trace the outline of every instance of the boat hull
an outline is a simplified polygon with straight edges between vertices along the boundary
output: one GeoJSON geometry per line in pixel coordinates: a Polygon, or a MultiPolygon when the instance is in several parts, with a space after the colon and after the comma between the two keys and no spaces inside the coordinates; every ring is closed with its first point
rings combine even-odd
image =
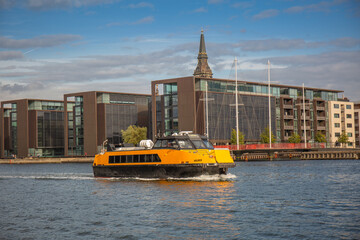
{"type": "Polygon", "coordinates": [[[126,178],[130,177],[149,178],[181,178],[194,177],[203,175],[207,175],[226,174],[229,167],[233,167],[236,165],[234,164],[177,164],[167,165],[163,164],[145,165],[121,165],[93,166],[94,177],[105,177],[126,178]]]}

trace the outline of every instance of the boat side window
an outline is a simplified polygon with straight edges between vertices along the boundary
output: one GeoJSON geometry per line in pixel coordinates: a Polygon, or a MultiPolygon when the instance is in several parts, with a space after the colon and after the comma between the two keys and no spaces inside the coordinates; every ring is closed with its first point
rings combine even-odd
{"type": "Polygon", "coordinates": [[[128,163],[132,163],[133,161],[133,155],[127,155],[126,158],[126,162],[128,163]]]}
{"type": "Polygon", "coordinates": [[[192,141],[195,146],[195,148],[200,149],[206,149],[207,148],[203,142],[202,140],[192,140],[192,141]]]}
{"type": "Polygon", "coordinates": [[[125,163],[152,162],[161,162],[161,160],[158,154],[143,154],[141,155],[125,155],[113,156],[109,156],[109,164],[116,163],[125,163]]]}
{"type": "Polygon", "coordinates": [[[203,139],[203,141],[205,145],[208,149],[214,149],[213,145],[207,140],[205,139],[203,139]]]}
{"type": "Polygon", "coordinates": [[[178,139],[178,146],[182,149],[192,149],[194,148],[190,141],[191,140],[185,139],[178,139]]]}

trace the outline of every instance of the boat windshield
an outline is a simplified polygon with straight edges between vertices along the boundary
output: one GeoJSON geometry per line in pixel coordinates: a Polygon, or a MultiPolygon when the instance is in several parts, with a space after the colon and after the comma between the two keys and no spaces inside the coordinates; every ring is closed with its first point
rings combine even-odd
{"type": "Polygon", "coordinates": [[[192,140],[192,141],[195,146],[195,148],[200,149],[207,149],[207,148],[203,141],[201,140],[192,140]]]}
{"type": "Polygon", "coordinates": [[[178,144],[177,144],[175,139],[161,139],[163,140],[159,139],[161,140],[157,140],[153,148],[178,148],[178,144]]]}
{"type": "Polygon", "coordinates": [[[161,139],[157,140],[153,148],[174,148],[179,149],[177,148],[184,149],[194,149],[194,147],[189,139],[161,139]]]}
{"type": "Polygon", "coordinates": [[[179,147],[183,149],[193,149],[193,145],[191,144],[190,140],[186,139],[178,139],[179,147]]]}
{"type": "Polygon", "coordinates": [[[213,145],[206,139],[203,139],[204,144],[205,144],[208,149],[214,149],[213,145]]]}

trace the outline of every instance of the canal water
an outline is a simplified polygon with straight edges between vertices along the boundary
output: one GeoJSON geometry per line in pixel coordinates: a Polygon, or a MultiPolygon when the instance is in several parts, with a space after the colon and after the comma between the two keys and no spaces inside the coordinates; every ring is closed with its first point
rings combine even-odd
{"type": "Polygon", "coordinates": [[[332,161],[325,161],[242,162],[232,169],[228,177],[202,177],[190,179],[155,180],[145,179],[93,179],[91,164],[45,164],[23,165],[0,165],[0,239],[360,239],[360,160],[348,160],[332,161]]]}

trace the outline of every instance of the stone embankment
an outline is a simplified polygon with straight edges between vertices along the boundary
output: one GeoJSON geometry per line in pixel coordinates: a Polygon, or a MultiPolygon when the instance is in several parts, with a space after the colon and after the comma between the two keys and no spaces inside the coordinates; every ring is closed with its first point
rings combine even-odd
{"type": "Polygon", "coordinates": [[[261,152],[237,152],[233,151],[232,153],[233,159],[239,161],[268,161],[275,160],[273,161],[282,160],[325,160],[329,159],[333,160],[352,159],[357,160],[355,159],[360,159],[360,149],[342,149],[337,150],[331,149],[332,150],[310,151],[278,151],[274,150],[270,151],[269,150],[261,152]]]}
{"type": "Polygon", "coordinates": [[[29,157],[31,158],[26,158],[6,159],[0,159],[0,164],[35,164],[54,163],[92,163],[94,159],[93,157],[89,157],[69,158],[33,158],[29,157]]]}

